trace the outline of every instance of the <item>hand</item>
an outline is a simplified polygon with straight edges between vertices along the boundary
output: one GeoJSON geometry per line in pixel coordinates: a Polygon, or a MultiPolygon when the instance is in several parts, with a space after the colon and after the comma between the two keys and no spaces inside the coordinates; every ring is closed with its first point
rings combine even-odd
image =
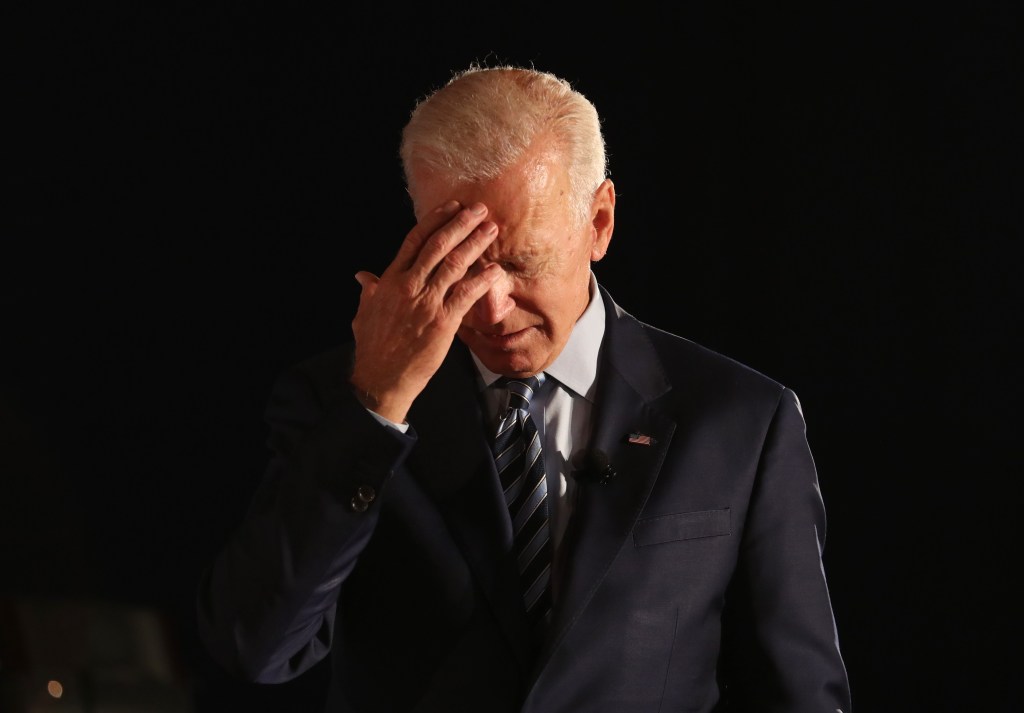
{"type": "Polygon", "coordinates": [[[457,201],[450,201],[427,215],[408,233],[395,258],[379,278],[371,273],[361,270],[355,276],[362,288],[358,309],[352,323],[355,340],[354,366],[350,381],[364,406],[393,422],[404,423],[409,408],[440,366],[452,343],[464,315],[491,287],[500,274],[498,266],[493,264],[479,270],[469,270],[498,234],[496,223],[486,221],[487,207],[479,203],[464,208],[457,201]]]}

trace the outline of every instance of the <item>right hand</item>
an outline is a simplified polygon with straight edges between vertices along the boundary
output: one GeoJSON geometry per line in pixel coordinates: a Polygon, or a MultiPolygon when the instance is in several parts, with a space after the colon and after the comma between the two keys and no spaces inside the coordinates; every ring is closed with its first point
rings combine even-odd
{"type": "Polygon", "coordinates": [[[380,277],[363,270],[354,275],[362,288],[357,312],[352,323],[355,345],[354,363],[350,381],[363,406],[396,423],[403,423],[410,407],[440,366],[448,351],[465,314],[491,287],[501,272],[495,263],[475,271],[470,269],[498,234],[497,224],[487,220],[487,207],[479,203],[465,208],[455,201],[449,201],[428,214],[408,233],[395,258],[380,277]]]}

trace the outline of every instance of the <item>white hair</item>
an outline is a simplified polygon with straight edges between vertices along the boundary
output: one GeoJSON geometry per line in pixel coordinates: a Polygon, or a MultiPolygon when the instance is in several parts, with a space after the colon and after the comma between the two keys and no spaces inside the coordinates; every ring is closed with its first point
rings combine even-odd
{"type": "Polygon", "coordinates": [[[506,65],[486,67],[475,65],[455,73],[447,83],[418,102],[404,128],[399,152],[409,193],[415,196],[415,172],[422,168],[440,174],[455,183],[487,181],[498,177],[539,140],[548,141],[566,163],[570,185],[570,208],[579,225],[588,220],[594,194],[606,176],[608,161],[598,113],[593,104],[565,80],[548,72],[506,65]]]}

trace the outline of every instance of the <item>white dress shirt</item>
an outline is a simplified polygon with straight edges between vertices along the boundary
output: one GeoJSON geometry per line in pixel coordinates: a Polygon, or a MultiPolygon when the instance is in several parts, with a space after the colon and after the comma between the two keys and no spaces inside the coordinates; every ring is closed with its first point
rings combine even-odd
{"type": "MultiPolygon", "coordinates": [[[[551,513],[550,528],[554,558],[552,571],[553,595],[557,597],[561,555],[560,545],[569,522],[575,502],[576,482],[571,476],[573,455],[586,449],[590,439],[592,413],[595,397],[598,360],[605,329],[605,309],[597,287],[596,276],[591,272],[588,305],[574,327],[565,347],[545,372],[544,384],[531,400],[530,412],[541,434],[551,513]]],[[[474,354],[473,358],[479,373],[479,385],[492,423],[495,429],[507,407],[507,391],[489,388],[501,375],[488,370],[474,354]]],[[[369,411],[380,422],[406,433],[409,423],[398,424],[369,411]]]]}
{"type": "MultiPolygon", "coordinates": [[[[592,412],[595,398],[598,358],[605,329],[605,308],[597,288],[596,277],[591,272],[590,285],[590,302],[573,329],[566,346],[545,372],[546,378],[538,393],[531,400],[531,414],[541,433],[551,512],[550,529],[555,561],[551,580],[557,584],[560,556],[560,545],[571,516],[576,494],[576,483],[571,476],[573,454],[586,449],[590,437],[592,412]]],[[[507,408],[507,393],[502,390],[488,388],[501,376],[488,369],[473,355],[480,377],[480,384],[491,420],[495,427],[507,408]]]]}

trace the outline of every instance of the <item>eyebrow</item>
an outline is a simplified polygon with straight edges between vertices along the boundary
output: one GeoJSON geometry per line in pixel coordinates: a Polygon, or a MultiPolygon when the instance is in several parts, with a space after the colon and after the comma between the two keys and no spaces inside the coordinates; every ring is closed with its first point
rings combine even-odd
{"type": "Polygon", "coordinates": [[[548,260],[548,257],[537,253],[520,253],[506,256],[501,256],[494,262],[521,267],[535,267],[542,264],[548,260]]]}

